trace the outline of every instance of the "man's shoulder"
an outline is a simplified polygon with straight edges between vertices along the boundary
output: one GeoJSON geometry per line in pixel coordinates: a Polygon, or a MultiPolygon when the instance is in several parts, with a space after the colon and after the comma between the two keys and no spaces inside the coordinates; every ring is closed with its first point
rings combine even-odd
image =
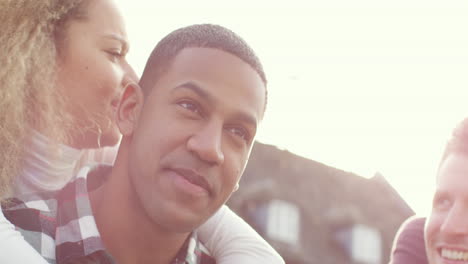
{"type": "Polygon", "coordinates": [[[54,261],[55,257],[55,249],[54,240],[56,235],[57,213],[57,202],[54,198],[55,193],[41,193],[39,194],[29,194],[14,198],[9,198],[2,206],[3,213],[6,219],[14,225],[16,230],[20,232],[26,241],[48,261],[54,261]]]}
{"type": "Polygon", "coordinates": [[[2,206],[3,211],[11,211],[28,209],[49,212],[57,211],[57,204],[63,201],[74,200],[84,192],[88,192],[88,186],[96,188],[104,182],[104,177],[100,176],[111,170],[111,166],[103,165],[94,165],[92,166],[85,166],[81,168],[75,176],[71,178],[69,182],[64,187],[59,190],[53,191],[46,191],[26,193],[18,194],[13,197],[9,197],[3,201],[2,206]]]}
{"type": "Polygon", "coordinates": [[[400,235],[412,237],[416,236],[423,238],[424,227],[426,219],[425,217],[419,217],[413,216],[404,221],[399,230],[400,235]]]}
{"type": "Polygon", "coordinates": [[[99,179],[103,172],[109,170],[108,166],[89,166],[81,169],[71,180],[65,187],[58,191],[52,192],[45,192],[22,195],[17,197],[8,199],[3,207],[3,212],[5,216],[16,228],[24,236],[25,240],[35,248],[44,257],[49,261],[55,261],[59,262],[68,258],[77,255],[74,253],[80,252],[84,255],[102,250],[102,247],[92,213],[88,195],[89,179],[94,184],[99,184],[103,182],[99,179]],[[85,226],[85,230],[80,229],[85,226]]]}
{"type": "Polygon", "coordinates": [[[52,235],[54,231],[54,226],[56,221],[57,209],[57,200],[55,199],[57,192],[43,192],[39,193],[34,193],[18,195],[17,197],[11,197],[5,200],[2,204],[2,209],[3,213],[8,220],[20,230],[38,232],[44,231],[49,234],[52,235]]]}

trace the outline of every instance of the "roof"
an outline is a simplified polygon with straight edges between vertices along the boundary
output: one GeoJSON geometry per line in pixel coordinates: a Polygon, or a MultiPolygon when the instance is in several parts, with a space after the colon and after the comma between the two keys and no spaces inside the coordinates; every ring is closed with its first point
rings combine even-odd
{"type": "Polygon", "coordinates": [[[230,207],[251,222],[244,207],[248,204],[265,202],[271,199],[280,199],[296,204],[301,210],[301,248],[294,250],[274,241],[270,241],[281,254],[293,255],[300,259],[312,259],[314,263],[345,263],[349,261],[346,254],[336,241],[335,234],[338,229],[355,224],[363,224],[379,230],[383,240],[384,263],[388,263],[388,257],[394,236],[398,228],[403,221],[414,213],[406,203],[380,174],[368,180],[353,173],[337,169],[315,161],[298,156],[285,150],[281,150],[274,146],[264,144],[257,142],[254,146],[248,165],[240,183],[240,188],[231,198],[229,202],[230,207]]]}

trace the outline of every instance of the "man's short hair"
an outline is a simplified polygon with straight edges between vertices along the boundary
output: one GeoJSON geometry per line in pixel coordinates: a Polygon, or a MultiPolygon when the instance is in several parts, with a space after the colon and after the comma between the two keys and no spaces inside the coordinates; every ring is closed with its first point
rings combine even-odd
{"type": "Polygon", "coordinates": [[[219,25],[209,24],[200,24],[198,25],[193,25],[178,29],[172,32],[161,40],[153,50],[148,60],[141,78],[140,85],[146,95],[149,91],[170,66],[174,58],[185,48],[211,48],[220,50],[231,54],[239,58],[252,67],[258,74],[265,85],[265,107],[266,105],[267,93],[266,86],[267,82],[263,67],[260,61],[253,50],[242,38],[232,31],[219,25]]]}
{"type": "Polygon", "coordinates": [[[451,154],[456,153],[461,154],[468,155],[468,118],[466,118],[460,122],[455,128],[452,133],[451,137],[447,143],[444,153],[440,162],[439,167],[440,167],[447,157],[451,154]]]}

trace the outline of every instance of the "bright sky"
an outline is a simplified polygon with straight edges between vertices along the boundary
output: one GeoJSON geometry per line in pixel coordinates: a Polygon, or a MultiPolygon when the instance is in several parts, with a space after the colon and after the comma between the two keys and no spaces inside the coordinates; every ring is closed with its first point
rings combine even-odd
{"type": "Polygon", "coordinates": [[[260,0],[213,1],[207,0],[185,1],[117,0],[126,17],[131,47],[129,61],[141,75],[147,58],[157,41],[174,29],[191,24],[214,23],[228,27],[243,37],[256,51],[263,62],[269,81],[269,101],[266,116],[257,138],[261,142],[271,144],[308,158],[370,178],[378,171],[386,178],[418,214],[424,215],[429,212],[436,168],[445,143],[454,125],[468,114],[466,101],[468,92],[468,1],[430,0],[290,0],[286,1],[260,0]]]}

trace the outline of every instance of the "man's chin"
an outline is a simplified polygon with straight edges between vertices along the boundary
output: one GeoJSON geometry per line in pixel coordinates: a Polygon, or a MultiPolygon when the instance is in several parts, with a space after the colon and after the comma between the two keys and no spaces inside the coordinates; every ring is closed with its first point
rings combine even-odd
{"type": "Polygon", "coordinates": [[[165,229],[171,232],[184,234],[185,233],[191,233],[200,226],[207,220],[207,217],[201,217],[200,214],[188,213],[182,212],[180,211],[173,214],[166,214],[165,220],[157,222],[163,225],[165,229]]]}

